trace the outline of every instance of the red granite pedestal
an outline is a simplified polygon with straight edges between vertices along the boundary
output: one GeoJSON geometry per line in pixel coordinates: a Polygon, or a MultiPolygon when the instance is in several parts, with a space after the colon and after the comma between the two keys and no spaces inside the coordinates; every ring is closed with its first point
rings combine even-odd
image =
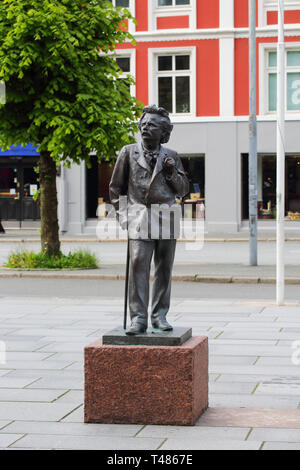
{"type": "Polygon", "coordinates": [[[142,424],[193,425],[208,406],[208,338],[204,336],[193,337],[181,346],[136,346],[102,345],[102,339],[91,344],[85,348],[85,379],[84,422],[91,423],[142,424]]]}

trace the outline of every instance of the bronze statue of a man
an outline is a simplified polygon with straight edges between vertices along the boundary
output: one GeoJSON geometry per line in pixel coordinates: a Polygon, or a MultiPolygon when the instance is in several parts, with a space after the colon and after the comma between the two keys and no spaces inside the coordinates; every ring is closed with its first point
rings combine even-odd
{"type": "Polygon", "coordinates": [[[126,145],[121,151],[116,162],[110,184],[110,199],[116,211],[119,222],[123,228],[128,228],[130,261],[129,274],[129,308],[131,320],[131,324],[125,333],[129,335],[136,335],[145,333],[148,323],[149,283],[151,261],[154,256],[155,273],[152,296],[151,315],[151,322],[153,327],[164,331],[168,331],[173,329],[166,319],[170,304],[171,280],[176,244],[176,239],[179,235],[179,223],[181,212],[175,198],[185,196],[189,190],[189,182],[185,175],[180,159],[175,151],[165,148],[161,144],[168,142],[173,127],[170,120],[168,112],[163,108],[153,105],[144,107],[139,123],[142,141],[138,144],[126,145]],[[121,203],[125,198],[126,204],[121,203]]]}

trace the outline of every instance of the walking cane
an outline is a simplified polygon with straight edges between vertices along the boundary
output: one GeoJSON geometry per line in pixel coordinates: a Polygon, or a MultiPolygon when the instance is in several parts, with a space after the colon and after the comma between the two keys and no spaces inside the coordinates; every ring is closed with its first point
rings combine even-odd
{"type": "Polygon", "coordinates": [[[123,326],[124,330],[126,330],[127,322],[127,316],[128,292],[129,272],[129,260],[130,256],[129,247],[129,239],[128,237],[127,244],[127,249],[126,268],[125,285],[125,289],[124,308],[124,317],[123,326]]]}

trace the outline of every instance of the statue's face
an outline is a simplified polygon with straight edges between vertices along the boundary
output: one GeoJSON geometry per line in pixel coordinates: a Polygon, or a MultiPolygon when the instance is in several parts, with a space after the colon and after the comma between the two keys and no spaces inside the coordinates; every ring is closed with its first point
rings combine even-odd
{"type": "Polygon", "coordinates": [[[146,113],[140,125],[140,130],[143,141],[144,140],[160,143],[163,132],[163,128],[161,120],[161,118],[159,115],[155,114],[146,113]]]}

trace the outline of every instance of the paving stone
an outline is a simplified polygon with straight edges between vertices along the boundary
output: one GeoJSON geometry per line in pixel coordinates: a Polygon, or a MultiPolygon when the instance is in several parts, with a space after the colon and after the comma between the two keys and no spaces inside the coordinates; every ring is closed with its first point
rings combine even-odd
{"type": "Polygon", "coordinates": [[[82,343],[78,342],[66,342],[66,343],[54,341],[44,346],[39,349],[39,352],[53,353],[54,352],[76,352],[83,351],[84,348],[87,342],[86,338],[82,343]]]}
{"type": "Polygon", "coordinates": [[[247,322],[243,322],[242,324],[237,322],[229,322],[226,324],[226,328],[229,329],[238,329],[242,328],[258,330],[263,331],[268,331],[277,332],[281,330],[282,326],[276,322],[262,322],[251,321],[247,322]]]}
{"type": "Polygon", "coordinates": [[[14,352],[8,351],[6,354],[6,361],[9,365],[10,362],[17,361],[41,361],[47,358],[51,354],[39,352],[24,352],[26,351],[18,352],[14,352]]]}
{"type": "Polygon", "coordinates": [[[7,375],[9,372],[9,370],[0,370],[0,378],[3,376],[7,375]]]}
{"type": "Polygon", "coordinates": [[[211,353],[210,354],[210,362],[211,362],[215,365],[221,364],[230,365],[249,365],[247,366],[253,365],[256,360],[257,360],[257,356],[240,356],[242,357],[236,356],[216,356],[211,353]]]}
{"type": "Polygon", "coordinates": [[[220,355],[229,356],[251,356],[251,355],[267,357],[291,357],[291,347],[270,346],[250,345],[243,345],[242,348],[240,344],[234,345],[219,344],[213,343],[215,344],[210,344],[210,353],[214,356],[220,355]]]}
{"type": "Polygon", "coordinates": [[[259,408],[280,409],[284,408],[289,409],[297,409],[299,402],[299,397],[287,396],[258,395],[253,395],[223,394],[214,394],[210,393],[209,398],[209,405],[213,407],[227,407],[231,408],[235,407],[248,408],[259,408]]]}
{"type": "Polygon", "coordinates": [[[175,439],[171,438],[164,442],[160,449],[163,450],[259,450],[263,442],[248,441],[236,440],[220,440],[216,441],[212,439],[213,440],[191,439],[175,439]]]}
{"type": "Polygon", "coordinates": [[[22,437],[22,434],[12,434],[0,433],[0,447],[4,448],[12,444],[16,441],[22,437]]]}
{"type": "MultiPolygon", "coordinates": [[[[68,328],[64,329],[41,328],[21,328],[17,330],[19,331],[14,331],[14,337],[19,336],[23,336],[23,337],[28,335],[32,336],[47,337],[51,336],[56,338],[60,336],[64,337],[69,338],[74,335],[77,331],[72,331],[68,328]]],[[[83,338],[93,333],[94,330],[92,328],[90,329],[80,330],[80,334],[83,338]]]]}
{"type": "Polygon", "coordinates": [[[29,371],[36,370],[45,370],[49,369],[56,370],[63,369],[72,363],[69,361],[49,361],[42,360],[38,361],[10,361],[6,364],[0,364],[0,369],[4,370],[11,369],[16,369],[31,370],[29,371]]]}
{"type": "Polygon", "coordinates": [[[11,422],[12,421],[4,420],[0,420],[0,430],[1,430],[11,422]]]}
{"type": "Polygon", "coordinates": [[[82,371],[84,367],[84,360],[80,361],[77,361],[69,366],[68,365],[68,370],[77,371],[82,371]]]}
{"type": "Polygon", "coordinates": [[[189,313],[194,311],[200,315],[201,313],[208,314],[213,314],[222,313],[223,315],[228,314],[233,315],[243,315],[245,316],[251,314],[257,314],[261,312],[261,307],[255,307],[247,305],[240,306],[234,305],[221,305],[216,302],[212,305],[203,305],[202,302],[197,301],[196,300],[194,304],[190,303],[185,303],[181,306],[178,305],[173,311],[173,313],[178,311],[183,312],[189,313]]]}
{"type": "Polygon", "coordinates": [[[200,426],[234,427],[271,428],[294,429],[300,429],[300,410],[282,409],[274,409],[266,408],[262,409],[256,408],[241,408],[237,407],[231,408],[219,407],[215,407],[210,406],[205,413],[201,416],[196,424],[200,426]]]}
{"type": "Polygon", "coordinates": [[[288,396],[289,395],[297,397],[300,403],[300,384],[295,384],[291,383],[287,384],[269,383],[260,383],[256,390],[255,391],[255,395],[267,395],[271,396],[273,395],[277,396],[280,395],[284,395],[288,396]]]}
{"type": "MultiPolygon", "coordinates": [[[[266,382],[280,384],[300,384],[300,376],[298,375],[276,375],[278,376],[274,376],[268,381],[267,379],[266,382]]],[[[296,370],[295,372],[297,373],[298,371],[296,370]]]]}
{"type": "Polygon", "coordinates": [[[59,377],[55,376],[49,377],[43,377],[39,380],[31,384],[28,388],[31,389],[57,389],[58,386],[60,389],[64,389],[83,390],[83,376],[79,378],[75,377],[59,377]]]}
{"type": "Polygon", "coordinates": [[[19,447],[37,449],[66,449],[70,448],[78,450],[155,450],[162,444],[162,439],[152,438],[117,437],[81,436],[41,435],[34,435],[30,434],[25,436],[19,441],[15,443],[12,447],[15,448],[19,447]]]}
{"type": "Polygon", "coordinates": [[[6,336],[7,335],[8,335],[14,332],[17,329],[14,327],[9,327],[5,328],[0,328],[0,336],[5,338],[6,336]]]}
{"type": "MultiPolygon", "coordinates": [[[[10,320],[5,322],[5,325],[9,326],[14,329],[15,332],[18,329],[27,329],[36,327],[37,323],[37,319],[28,319],[27,318],[20,320],[21,319],[16,319],[10,320]]],[[[49,328],[49,329],[53,329],[58,327],[71,329],[74,322],[74,320],[70,319],[66,319],[64,320],[60,319],[46,318],[48,319],[43,319],[43,326],[49,328]]]]}
{"type": "Polygon", "coordinates": [[[298,443],[278,442],[265,442],[263,446],[262,450],[291,450],[289,451],[296,450],[300,450],[300,443],[296,444],[298,443]]]}
{"type": "MultiPolygon", "coordinates": [[[[83,360],[84,356],[84,348],[81,348],[83,349],[79,352],[71,352],[61,353],[57,353],[45,360],[48,361],[54,361],[58,362],[59,361],[68,362],[72,363],[71,362],[83,360]]],[[[49,356],[49,354],[46,355],[49,356]]]]}
{"type": "Polygon", "coordinates": [[[218,380],[217,382],[213,382],[209,384],[209,394],[251,394],[257,383],[253,382],[221,382],[218,380]]]}
{"type": "MultiPolygon", "coordinates": [[[[168,426],[160,426],[148,425],[143,428],[139,434],[139,437],[158,437],[172,439],[170,438],[179,439],[190,439],[188,438],[203,440],[214,440],[212,439],[221,440],[225,439],[236,440],[245,440],[250,429],[244,428],[207,427],[203,426],[203,427],[196,426],[192,427],[168,426]]],[[[12,431],[15,432],[22,432],[20,431],[12,431]]]]}
{"type": "Polygon", "coordinates": [[[243,375],[256,375],[259,382],[259,376],[272,376],[274,377],[279,375],[284,376],[286,375],[295,376],[299,370],[298,366],[287,367],[281,366],[282,367],[270,366],[259,366],[258,364],[247,366],[248,365],[240,366],[238,365],[216,364],[211,363],[209,367],[210,373],[222,374],[243,375]]]}
{"type": "Polygon", "coordinates": [[[67,416],[63,419],[62,418],[62,422],[75,423],[83,423],[84,421],[84,407],[82,406],[73,411],[67,416]]]}
{"type": "Polygon", "coordinates": [[[84,400],[84,394],[83,390],[70,390],[62,396],[57,399],[57,402],[60,403],[77,403],[78,405],[83,404],[84,400]]]}
{"type": "Polygon", "coordinates": [[[282,383],[300,383],[300,376],[278,376],[275,374],[261,374],[257,375],[253,373],[254,374],[226,374],[228,373],[217,376],[217,382],[228,382],[233,383],[237,381],[240,382],[252,382],[256,381],[259,382],[282,383]]]}
{"type": "Polygon", "coordinates": [[[299,339],[299,333],[293,331],[289,332],[275,331],[268,331],[267,329],[264,331],[252,329],[244,330],[241,328],[233,330],[233,329],[230,330],[227,328],[222,335],[223,339],[253,339],[268,339],[283,340],[281,339],[290,340],[295,340],[299,339]]]}
{"type": "Polygon", "coordinates": [[[258,361],[257,360],[257,365],[262,366],[288,366],[292,366],[294,365],[292,361],[292,350],[290,350],[290,355],[286,357],[280,357],[276,356],[276,352],[272,357],[260,357],[258,361]]]}
{"type": "Polygon", "coordinates": [[[23,420],[27,421],[31,420],[36,421],[57,421],[63,418],[75,408],[74,405],[66,403],[67,404],[49,403],[30,403],[2,402],[0,409],[0,420],[23,420]]]}
{"type": "MultiPolygon", "coordinates": [[[[272,428],[274,429],[262,428],[254,428],[251,432],[247,440],[259,440],[268,441],[275,442],[273,441],[280,442],[287,442],[292,443],[292,442],[300,444],[300,429],[280,429],[272,428]]],[[[19,432],[18,430],[13,432],[19,432]]]]}
{"type": "Polygon", "coordinates": [[[45,340],[43,336],[37,336],[31,335],[28,331],[28,335],[16,335],[4,336],[0,336],[0,340],[7,342],[18,342],[22,343],[25,341],[31,342],[35,342],[37,345],[40,341],[41,343],[43,340],[45,345],[47,341],[45,340]]]}
{"type": "Polygon", "coordinates": [[[2,377],[0,377],[0,388],[3,389],[11,388],[18,389],[22,389],[36,380],[39,379],[39,375],[28,377],[17,377],[11,376],[9,373],[9,375],[2,377]]]}
{"type": "MultiPolygon", "coordinates": [[[[243,346],[247,346],[249,345],[254,347],[259,346],[267,346],[267,347],[279,345],[279,344],[280,343],[275,340],[271,340],[251,339],[228,339],[220,337],[216,339],[211,339],[210,342],[211,345],[216,345],[223,346],[221,345],[243,346]]],[[[282,346],[287,346],[286,344],[282,346]]]]}
{"type": "MultiPolygon", "coordinates": [[[[92,436],[133,437],[144,427],[141,425],[124,425],[102,424],[95,424],[56,422],[45,422],[23,421],[14,421],[6,428],[5,432],[13,433],[47,435],[51,434],[55,435],[92,436]]],[[[157,438],[161,436],[153,436],[157,438]]]]}
{"type": "Polygon", "coordinates": [[[9,351],[16,352],[32,352],[39,348],[40,347],[46,346],[47,342],[25,341],[15,341],[13,340],[9,337],[8,336],[5,342],[6,344],[6,351],[11,352],[9,351]]]}
{"type": "Polygon", "coordinates": [[[300,307],[293,306],[291,307],[281,306],[277,306],[275,307],[265,307],[263,311],[264,314],[279,315],[287,315],[291,314],[294,315],[298,315],[298,319],[300,315],[300,307]]]}
{"type": "Polygon", "coordinates": [[[18,389],[6,388],[4,389],[0,389],[0,402],[52,402],[66,392],[66,390],[45,390],[23,389],[18,389]]]}
{"type": "Polygon", "coordinates": [[[293,341],[289,340],[279,340],[277,343],[278,346],[281,347],[287,347],[291,349],[293,341]]]}
{"type": "Polygon", "coordinates": [[[82,335],[78,333],[78,335],[68,336],[59,336],[61,337],[53,336],[47,336],[43,337],[44,341],[49,343],[55,341],[63,343],[68,342],[71,340],[73,342],[84,343],[84,346],[89,344],[92,342],[98,340],[101,335],[98,334],[94,336],[89,336],[85,337],[82,335]]]}

